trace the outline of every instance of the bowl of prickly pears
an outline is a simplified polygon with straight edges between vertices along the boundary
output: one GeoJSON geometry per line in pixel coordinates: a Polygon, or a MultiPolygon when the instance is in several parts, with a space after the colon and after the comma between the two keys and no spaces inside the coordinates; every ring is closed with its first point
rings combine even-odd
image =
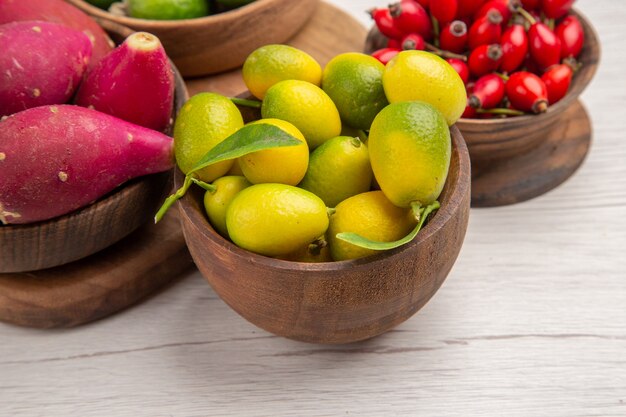
{"type": "Polygon", "coordinates": [[[0,60],[2,72],[12,72],[11,82],[0,86],[0,178],[0,247],[11,249],[0,252],[0,273],[30,271],[53,267],[86,257],[120,240],[149,220],[171,181],[173,162],[173,142],[170,131],[178,110],[187,97],[184,82],[168,59],[157,37],[146,33],[134,33],[128,28],[112,27],[107,30],[120,44],[116,49],[109,45],[109,38],[88,16],[64,2],[37,2],[36,7],[26,1],[0,4],[1,17],[14,20],[0,26],[0,34],[6,48],[0,60]],[[108,52],[95,51],[99,47],[108,47],[108,52]],[[71,19],[67,26],[62,19],[71,19]]]}
{"type": "Polygon", "coordinates": [[[308,20],[313,14],[320,0],[302,0],[298,1],[280,0],[190,0],[186,1],[172,0],[127,0],[123,2],[106,1],[105,8],[97,7],[104,5],[86,0],[67,0],[94,17],[118,23],[138,31],[143,31],[155,34],[160,38],[168,54],[184,77],[199,76],[221,72],[241,66],[247,55],[262,45],[283,42],[292,37],[308,20]]]}
{"type": "Polygon", "coordinates": [[[457,125],[465,138],[473,161],[505,159],[537,147],[558,124],[564,112],[573,105],[594,76],[599,61],[600,49],[596,33],[586,18],[572,7],[574,0],[550,0],[541,2],[534,0],[487,0],[483,1],[443,0],[429,3],[411,0],[403,0],[386,8],[372,10],[371,14],[375,24],[368,37],[365,50],[386,63],[394,58],[400,51],[408,49],[426,49],[443,57],[456,69],[466,86],[467,106],[457,125]]]}
{"type": "Polygon", "coordinates": [[[346,343],[370,338],[393,328],[416,313],[439,289],[452,267],[461,248],[467,226],[470,197],[470,159],[460,132],[435,105],[422,101],[389,101],[382,88],[383,64],[363,53],[349,53],[336,56],[323,69],[307,54],[289,46],[271,45],[254,51],[244,65],[243,76],[249,91],[233,98],[204,92],[191,98],[182,109],[174,130],[176,156],[179,169],[175,176],[176,193],[165,202],[165,209],[179,199],[182,225],[187,244],[199,270],[222,299],[247,320],[268,331],[288,338],[317,343],[346,343]]]}

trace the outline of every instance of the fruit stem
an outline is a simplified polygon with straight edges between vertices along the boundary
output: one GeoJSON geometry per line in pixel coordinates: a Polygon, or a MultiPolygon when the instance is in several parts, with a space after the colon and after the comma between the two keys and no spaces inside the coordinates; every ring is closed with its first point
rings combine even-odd
{"type": "Polygon", "coordinates": [[[205,182],[198,179],[192,177],[191,180],[193,183],[199,186],[205,190],[209,192],[214,193],[217,191],[217,187],[215,185],[209,184],[205,182]]]}
{"type": "Polygon", "coordinates": [[[439,45],[439,38],[440,32],[439,23],[437,19],[433,16],[431,16],[431,20],[433,29],[433,35],[434,35],[433,39],[434,45],[438,47],[439,45]]]}
{"type": "Polygon", "coordinates": [[[527,11],[522,7],[520,6],[515,6],[515,11],[521,15],[532,25],[536,24],[537,22],[535,18],[527,11]]]}
{"type": "Polygon", "coordinates": [[[546,21],[548,28],[552,31],[554,31],[555,27],[555,19],[549,18],[551,19],[547,19],[547,23],[546,21]]]}
{"type": "Polygon", "coordinates": [[[414,217],[417,222],[420,222],[421,217],[424,210],[424,209],[421,204],[422,203],[416,202],[411,202],[410,206],[414,217]]]}
{"type": "Polygon", "coordinates": [[[509,80],[510,77],[506,74],[497,72],[494,72],[494,74],[501,78],[505,82],[509,80]]]}
{"type": "Polygon", "coordinates": [[[453,53],[448,51],[443,50],[434,45],[427,42],[425,44],[426,48],[428,51],[433,53],[444,58],[451,58],[458,59],[463,61],[467,61],[467,57],[465,55],[453,53]]]}
{"type": "Polygon", "coordinates": [[[334,208],[327,207],[327,214],[329,217],[335,213],[336,211],[336,209],[334,208]]]}
{"type": "Polygon", "coordinates": [[[502,115],[517,116],[521,116],[526,114],[526,113],[518,110],[503,108],[492,108],[490,109],[476,109],[477,113],[484,113],[502,115]]]}
{"type": "Polygon", "coordinates": [[[324,235],[315,240],[310,244],[309,245],[307,249],[308,253],[314,256],[319,256],[321,252],[321,250],[327,246],[328,246],[328,242],[324,239],[324,235]]]}
{"type": "Polygon", "coordinates": [[[262,102],[257,100],[253,100],[245,99],[234,97],[230,97],[230,99],[234,104],[246,107],[257,108],[261,108],[262,102]]]}
{"type": "Polygon", "coordinates": [[[187,175],[182,186],[173,194],[168,197],[158,211],[155,216],[155,224],[159,222],[164,216],[174,203],[184,196],[187,191],[192,184],[193,180],[191,176],[187,175]]]}

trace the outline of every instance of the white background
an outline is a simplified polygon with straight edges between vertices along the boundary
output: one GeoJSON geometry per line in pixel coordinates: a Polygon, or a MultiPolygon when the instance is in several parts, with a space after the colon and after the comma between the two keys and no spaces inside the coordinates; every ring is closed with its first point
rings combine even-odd
{"type": "MultiPolygon", "coordinates": [[[[220,300],[196,272],[147,302],[111,318],[72,330],[38,331],[0,324],[0,416],[299,416],[626,416],[626,157],[626,110],[625,43],[626,1],[579,0],[576,7],[596,25],[603,47],[602,62],[595,79],[582,98],[594,122],[593,150],[580,171],[564,185],[540,198],[510,207],[472,210],[469,229],[461,255],[443,287],[422,311],[392,332],[365,343],[333,347],[309,345],[271,336],[243,320],[220,300]]],[[[332,1],[369,26],[364,9],[388,2],[374,0],[332,1]]]]}

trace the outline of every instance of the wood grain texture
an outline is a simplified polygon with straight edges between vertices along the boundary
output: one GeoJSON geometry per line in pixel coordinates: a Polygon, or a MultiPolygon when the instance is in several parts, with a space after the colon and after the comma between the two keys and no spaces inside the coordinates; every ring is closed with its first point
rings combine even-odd
{"type": "MultiPolygon", "coordinates": [[[[306,25],[292,38],[285,43],[303,50],[315,58],[323,67],[335,56],[341,53],[361,50],[366,31],[363,26],[341,10],[326,3],[321,2],[306,25]]],[[[207,77],[187,80],[187,87],[191,96],[206,91],[214,92],[229,96],[233,96],[247,90],[239,68],[235,70],[207,77]]]]}
{"type": "Polygon", "coordinates": [[[557,187],[569,178],[582,164],[589,151],[592,137],[590,120],[583,106],[579,102],[575,102],[562,115],[557,125],[548,131],[536,147],[520,154],[501,159],[472,161],[472,207],[493,207],[522,202],[541,195],[557,187]]]}
{"type": "MultiPolygon", "coordinates": [[[[257,255],[241,249],[215,232],[205,215],[201,190],[195,189],[180,200],[182,226],[190,252],[200,271],[223,300],[250,322],[272,333],[297,340],[316,343],[349,343],[374,337],[395,327],[409,318],[424,306],[439,289],[454,264],[462,245],[469,217],[470,192],[470,161],[465,143],[456,127],[451,128],[452,139],[452,155],[446,184],[439,198],[441,207],[413,241],[399,248],[358,260],[312,264],[285,261],[257,255]]],[[[180,187],[185,176],[177,171],[176,186],[180,187]]]]}
{"type": "Polygon", "coordinates": [[[159,37],[170,57],[185,77],[200,76],[217,73],[235,68],[242,65],[247,55],[260,46],[273,43],[282,43],[294,35],[311,16],[320,0],[258,0],[249,5],[227,12],[205,17],[194,19],[164,21],[140,19],[113,15],[82,0],[65,0],[88,13],[99,18],[112,21],[139,31],[149,32],[159,37]]]}
{"type": "MultiPolygon", "coordinates": [[[[625,31],[626,3],[608,0],[577,0],[577,6],[597,28],[604,55],[598,73],[581,97],[594,125],[594,146],[579,171],[560,187],[540,197],[515,205],[471,211],[469,228],[459,258],[437,295],[416,315],[384,335],[364,342],[340,346],[313,346],[270,335],[241,318],[213,292],[198,272],[135,308],[87,326],[45,332],[0,324],[0,414],[17,417],[59,416],[173,417],[269,417],[388,416],[417,417],[623,417],[626,413],[626,256],[626,146],[623,133],[626,118],[625,31]]],[[[388,4],[388,0],[335,1],[336,6],[345,8],[365,26],[371,24],[363,9],[388,4]]]]}

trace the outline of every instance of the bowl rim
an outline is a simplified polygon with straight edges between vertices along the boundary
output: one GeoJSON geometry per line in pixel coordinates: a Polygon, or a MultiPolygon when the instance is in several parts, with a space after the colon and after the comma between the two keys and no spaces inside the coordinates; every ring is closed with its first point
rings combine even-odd
{"type": "MultiPolygon", "coordinates": [[[[450,127],[452,146],[452,152],[458,155],[459,174],[457,180],[452,184],[446,184],[450,193],[448,203],[441,207],[412,241],[404,245],[394,249],[360,259],[315,263],[310,263],[284,260],[265,256],[248,251],[239,247],[216,232],[203,214],[193,208],[190,201],[193,197],[188,193],[179,201],[181,222],[187,222],[201,233],[204,238],[209,240],[229,251],[238,261],[253,262],[268,268],[289,271],[339,272],[352,267],[365,267],[384,258],[390,258],[397,257],[429,240],[454,217],[461,208],[464,197],[469,192],[471,172],[469,153],[465,142],[459,129],[454,125],[450,127]]],[[[177,168],[174,176],[175,188],[180,186],[183,173],[177,168]]]]}
{"type": "Polygon", "coordinates": [[[111,20],[130,27],[142,27],[142,30],[150,31],[151,28],[164,29],[173,29],[177,28],[183,24],[188,27],[196,27],[211,23],[215,23],[219,21],[226,22],[236,20],[246,15],[253,14],[265,8],[268,4],[282,1],[284,0],[256,0],[251,3],[223,12],[217,14],[204,16],[196,18],[169,20],[144,19],[125,16],[118,16],[89,3],[84,0],[67,0],[74,6],[79,8],[93,16],[96,16],[104,19],[111,20]]]}

